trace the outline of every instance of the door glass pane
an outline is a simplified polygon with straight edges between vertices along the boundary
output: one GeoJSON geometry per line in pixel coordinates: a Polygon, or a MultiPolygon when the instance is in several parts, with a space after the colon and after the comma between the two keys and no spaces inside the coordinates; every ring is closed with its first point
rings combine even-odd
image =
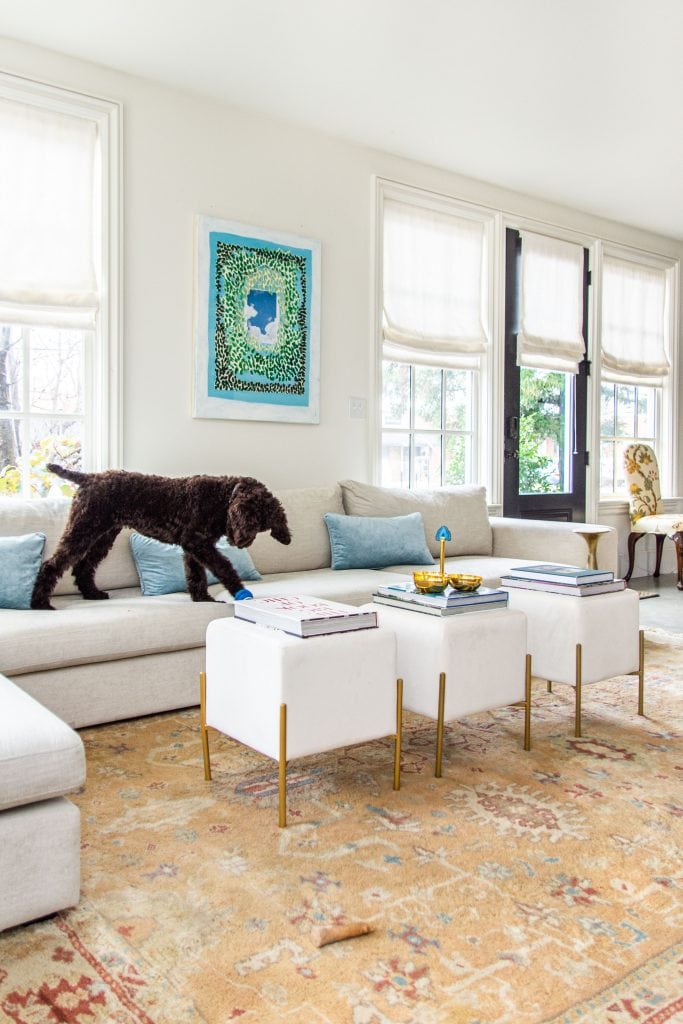
{"type": "Polygon", "coordinates": [[[635,399],[636,387],[628,385],[617,385],[616,390],[617,414],[617,435],[628,438],[632,438],[636,436],[636,419],[635,415],[636,407],[635,399]]]}
{"type": "Polygon", "coordinates": [[[410,435],[406,433],[382,433],[382,455],[381,459],[382,471],[382,482],[383,486],[407,488],[410,484],[410,435]]]}
{"type": "Polygon", "coordinates": [[[651,387],[637,387],[637,436],[641,438],[653,439],[655,435],[656,389],[651,387]]]}
{"type": "Polygon", "coordinates": [[[67,482],[56,477],[45,469],[47,462],[56,462],[77,470],[82,465],[82,423],[78,421],[60,421],[35,419],[31,421],[30,439],[30,486],[32,495],[44,497],[50,493],[71,495],[76,489],[67,482]]]}
{"type": "Polygon", "coordinates": [[[19,494],[21,490],[21,428],[19,419],[1,418],[0,423],[0,497],[19,494]]]}
{"type": "Polygon", "coordinates": [[[605,437],[613,437],[615,433],[615,389],[613,384],[602,384],[601,389],[601,435],[605,437]]]}
{"type": "Polygon", "coordinates": [[[415,434],[414,464],[414,476],[413,485],[415,489],[433,488],[441,486],[441,435],[415,434]]]}
{"type": "Polygon", "coordinates": [[[415,366],[414,370],[415,378],[415,426],[418,428],[441,429],[442,371],[431,367],[415,366]]]}
{"type": "Polygon", "coordinates": [[[19,326],[2,324],[0,328],[0,410],[18,412],[22,410],[22,335],[19,326]]]}
{"type": "Polygon", "coordinates": [[[471,430],[471,372],[466,370],[449,370],[444,372],[445,402],[445,430],[471,430]]]}
{"type": "Polygon", "coordinates": [[[570,375],[555,371],[544,371],[521,367],[520,372],[519,474],[519,494],[542,494],[561,493],[570,490],[569,463],[571,448],[571,419],[570,406],[571,386],[570,375]]]}
{"type": "Polygon", "coordinates": [[[465,483],[467,478],[467,460],[469,444],[469,438],[461,435],[448,435],[445,439],[444,485],[456,485],[465,483]]]}
{"type": "Polygon", "coordinates": [[[84,333],[79,331],[58,330],[51,328],[37,328],[30,331],[30,405],[32,411],[46,413],[83,414],[84,346],[84,333]]]}
{"type": "Polygon", "coordinates": [[[382,423],[386,427],[409,427],[410,421],[410,365],[384,361],[383,366],[382,423]]]}

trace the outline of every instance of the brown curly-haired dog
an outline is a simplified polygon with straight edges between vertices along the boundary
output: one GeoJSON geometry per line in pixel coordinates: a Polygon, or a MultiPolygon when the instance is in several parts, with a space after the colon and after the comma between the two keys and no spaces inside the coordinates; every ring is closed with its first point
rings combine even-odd
{"type": "Polygon", "coordinates": [[[80,485],[73,501],[65,530],[53,555],[42,564],[34,588],[30,607],[36,609],[51,609],[50,598],[61,575],[71,566],[77,586],[85,599],[104,600],[109,595],[96,587],[95,570],[109,551],[122,527],[130,527],[154,540],[182,546],[188,590],[193,601],[211,601],[203,566],[210,570],[234,597],[244,586],[230,561],[215,549],[216,542],[224,535],[234,547],[243,548],[251,544],[258,532],[268,530],[277,541],[289,545],[291,538],[283,506],[266,487],[254,478],[197,476],[174,478],[115,470],[87,474],[49,463],[47,468],[57,475],[80,485]]]}

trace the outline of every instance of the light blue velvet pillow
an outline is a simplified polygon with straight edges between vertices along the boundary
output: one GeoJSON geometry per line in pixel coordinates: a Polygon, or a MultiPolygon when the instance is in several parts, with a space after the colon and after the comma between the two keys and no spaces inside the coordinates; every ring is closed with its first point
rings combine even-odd
{"type": "Polygon", "coordinates": [[[44,533],[38,533],[0,538],[0,609],[29,609],[33,590],[38,572],[40,568],[46,537],[44,533]]]}
{"type": "Polygon", "coordinates": [[[394,517],[369,517],[325,513],[324,518],[329,534],[331,549],[331,565],[333,569],[374,568],[403,564],[420,565],[434,564],[433,558],[427,547],[422,516],[417,512],[409,515],[394,517]]]}
{"type": "MultiPolygon", "coordinates": [[[[188,591],[184,569],[183,551],[180,546],[166,544],[135,532],[130,535],[131,550],[140,581],[142,595],[155,596],[188,591]]],[[[224,537],[216,545],[217,550],[230,560],[241,579],[245,581],[260,580],[261,576],[247,551],[230,546],[224,537]]],[[[212,573],[207,572],[207,581],[209,585],[219,582],[212,573]]]]}

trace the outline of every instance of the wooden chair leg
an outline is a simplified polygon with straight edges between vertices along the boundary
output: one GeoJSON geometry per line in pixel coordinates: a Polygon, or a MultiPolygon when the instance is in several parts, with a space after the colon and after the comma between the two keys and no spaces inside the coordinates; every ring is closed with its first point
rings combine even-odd
{"type": "Polygon", "coordinates": [[[675,545],[677,560],[677,588],[683,592],[683,531],[678,531],[672,535],[672,539],[675,545]]]}
{"type": "Polygon", "coordinates": [[[663,546],[665,538],[665,534],[655,534],[656,546],[656,558],[655,569],[653,575],[655,577],[659,577],[662,556],[663,546]]]}
{"type": "Polygon", "coordinates": [[[645,534],[630,532],[628,539],[628,553],[629,561],[628,570],[624,577],[627,582],[630,579],[634,568],[635,552],[635,546],[638,541],[645,534]]]}

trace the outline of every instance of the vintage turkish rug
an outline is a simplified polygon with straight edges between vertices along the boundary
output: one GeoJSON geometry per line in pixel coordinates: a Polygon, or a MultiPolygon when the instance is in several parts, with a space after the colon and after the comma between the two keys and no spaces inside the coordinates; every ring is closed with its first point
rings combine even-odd
{"type": "Polygon", "coordinates": [[[621,677],[586,689],[583,739],[572,738],[572,690],[534,685],[533,751],[522,750],[522,711],[516,707],[468,718],[448,726],[443,779],[433,778],[434,724],[411,716],[406,723],[401,792],[393,793],[391,743],[382,741],[296,762],[290,768],[287,830],[276,828],[277,773],[275,764],[213,733],[214,782],[204,783],[196,710],[86,730],[88,783],[79,796],[83,828],[82,901],[77,909],[0,935],[0,1020],[23,1024],[275,1024],[667,1024],[683,1020],[683,745],[683,638],[648,632],[646,718],[636,716],[636,678],[621,677]],[[319,948],[310,939],[315,925],[358,919],[372,923],[372,934],[319,948]]]}

